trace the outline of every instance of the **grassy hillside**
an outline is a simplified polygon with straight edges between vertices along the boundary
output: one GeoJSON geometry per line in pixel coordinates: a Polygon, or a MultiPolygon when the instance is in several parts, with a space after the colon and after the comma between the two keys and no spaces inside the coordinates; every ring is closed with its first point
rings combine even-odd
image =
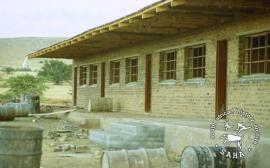
{"type": "MultiPolygon", "coordinates": [[[[8,66],[16,68],[21,67],[23,62],[26,55],[32,52],[51,45],[58,42],[66,39],[67,38],[59,37],[25,37],[21,38],[0,38],[0,65],[8,66]]],[[[30,59],[27,64],[31,69],[35,70],[40,68],[44,59],[30,59]]],[[[67,63],[71,63],[71,61],[69,60],[63,60],[67,63]]]]}

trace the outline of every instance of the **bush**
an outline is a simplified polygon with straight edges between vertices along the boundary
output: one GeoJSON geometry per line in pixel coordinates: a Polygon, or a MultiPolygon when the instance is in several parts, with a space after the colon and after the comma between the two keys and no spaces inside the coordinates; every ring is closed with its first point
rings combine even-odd
{"type": "Polygon", "coordinates": [[[71,80],[72,68],[72,66],[66,64],[61,61],[55,60],[51,60],[49,61],[45,60],[44,64],[41,69],[38,73],[38,76],[40,76],[44,77],[49,80],[54,82],[54,83],[58,85],[58,84],[62,84],[63,81],[67,81],[71,80]]]}
{"type": "Polygon", "coordinates": [[[29,72],[33,71],[28,67],[25,68],[16,68],[16,71],[29,72]]]}
{"type": "Polygon", "coordinates": [[[10,102],[14,97],[11,95],[13,94],[7,93],[3,94],[0,94],[0,104],[4,104],[10,102]]]}
{"type": "Polygon", "coordinates": [[[15,70],[15,69],[11,67],[7,67],[2,70],[2,71],[8,74],[10,74],[14,72],[15,70]]]}
{"type": "Polygon", "coordinates": [[[22,94],[33,94],[42,95],[44,91],[48,88],[45,83],[45,81],[43,78],[37,77],[30,75],[21,75],[23,76],[12,77],[8,79],[7,80],[6,82],[9,88],[10,88],[6,93],[7,95],[11,95],[18,98],[22,94]]]}

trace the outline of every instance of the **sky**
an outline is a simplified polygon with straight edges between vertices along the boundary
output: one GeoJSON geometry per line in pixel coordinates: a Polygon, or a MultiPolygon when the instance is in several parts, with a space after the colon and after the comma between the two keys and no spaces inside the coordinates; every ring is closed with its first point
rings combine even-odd
{"type": "Polygon", "coordinates": [[[89,29],[115,20],[138,10],[159,0],[86,0],[0,0],[0,38],[19,37],[71,37],[89,29]]]}

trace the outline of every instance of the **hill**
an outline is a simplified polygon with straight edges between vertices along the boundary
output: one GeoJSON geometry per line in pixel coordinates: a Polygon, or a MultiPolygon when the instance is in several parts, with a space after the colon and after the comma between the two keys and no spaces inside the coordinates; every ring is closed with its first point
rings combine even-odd
{"type": "MultiPolygon", "coordinates": [[[[66,39],[67,38],[61,37],[23,37],[19,38],[0,38],[0,65],[3,66],[9,66],[14,68],[18,68],[21,67],[26,55],[30,53],[51,45],[66,39]]],[[[45,59],[31,59],[27,61],[27,66],[33,70],[36,70],[40,68],[45,59]]],[[[71,63],[71,60],[64,60],[64,62],[69,63],[71,63]]]]}

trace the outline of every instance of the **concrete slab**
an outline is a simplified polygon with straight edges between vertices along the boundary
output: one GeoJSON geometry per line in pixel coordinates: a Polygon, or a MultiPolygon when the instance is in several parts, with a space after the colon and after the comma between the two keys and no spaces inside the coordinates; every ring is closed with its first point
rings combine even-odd
{"type": "MultiPolygon", "coordinates": [[[[213,120],[195,119],[172,118],[158,117],[146,115],[140,115],[117,113],[84,113],[83,111],[75,114],[81,118],[99,119],[101,128],[106,130],[110,130],[111,123],[120,122],[134,122],[149,123],[154,125],[161,126],[165,128],[164,141],[164,146],[170,158],[175,158],[176,160],[180,160],[181,153],[186,146],[203,145],[213,146],[217,143],[210,140],[210,125],[213,120]]],[[[247,168],[260,167],[258,168],[266,167],[270,164],[270,160],[264,158],[270,155],[269,151],[270,151],[270,128],[260,126],[261,138],[259,144],[255,146],[252,152],[248,153],[246,157],[247,161],[247,168]]],[[[225,133],[221,130],[217,130],[217,134],[225,133]]]]}

